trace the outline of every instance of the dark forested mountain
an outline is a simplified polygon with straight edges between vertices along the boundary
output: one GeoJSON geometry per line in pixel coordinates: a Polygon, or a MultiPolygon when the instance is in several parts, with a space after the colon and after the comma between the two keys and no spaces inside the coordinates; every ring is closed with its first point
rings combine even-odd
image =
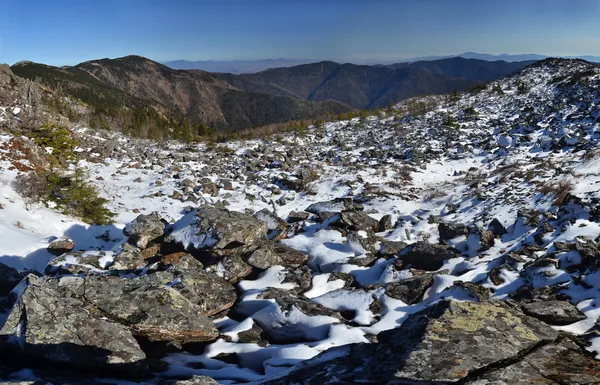
{"type": "Polygon", "coordinates": [[[422,69],[434,74],[483,81],[489,81],[515,72],[536,61],[534,60],[513,62],[501,61],[503,60],[489,61],[457,57],[430,61],[420,61],[409,63],[398,63],[387,66],[394,69],[403,68],[417,68],[422,69]]]}
{"type": "Polygon", "coordinates": [[[236,88],[252,92],[258,92],[289,96],[314,101],[337,100],[356,108],[370,108],[381,107],[414,96],[428,94],[436,94],[464,90],[482,81],[488,81],[514,72],[533,62],[508,63],[500,61],[492,62],[470,59],[452,58],[440,60],[373,66],[334,63],[328,61],[285,68],[276,68],[253,74],[234,75],[220,73],[220,77],[236,88]]]}
{"type": "MultiPolygon", "coordinates": [[[[238,90],[217,76],[203,71],[182,71],[174,70],[156,62],[137,56],[130,56],[122,58],[88,61],[72,67],[58,68],[30,62],[19,62],[11,68],[16,75],[40,82],[55,92],[81,100],[92,108],[92,114],[106,126],[116,119],[116,124],[124,124],[122,117],[128,111],[151,108],[152,113],[171,121],[177,121],[187,126],[201,124],[220,129],[234,130],[293,120],[316,118],[331,113],[338,113],[352,110],[352,108],[337,101],[316,102],[299,100],[284,96],[238,90]]],[[[128,120],[136,120],[137,115],[128,120]]]]}
{"type": "Polygon", "coordinates": [[[84,122],[93,127],[116,128],[134,135],[164,137],[168,129],[173,131],[166,136],[186,138],[212,130],[236,130],[293,120],[306,120],[358,109],[369,109],[386,106],[414,96],[446,93],[465,90],[479,83],[511,73],[523,67],[528,63],[490,62],[457,58],[380,66],[343,64],[327,61],[284,68],[271,69],[253,74],[238,75],[222,73],[211,73],[200,70],[176,70],[139,56],[128,56],[123,58],[93,60],[70,67],[55,67],[29,62],[20,62],[11,67],[15,74],[42,84],[50,96],[49,100],[64,114],[77,118],[84,114],[84,122]],[[60,103],[63,95],[84,103],[75,112],[60,103]]]}

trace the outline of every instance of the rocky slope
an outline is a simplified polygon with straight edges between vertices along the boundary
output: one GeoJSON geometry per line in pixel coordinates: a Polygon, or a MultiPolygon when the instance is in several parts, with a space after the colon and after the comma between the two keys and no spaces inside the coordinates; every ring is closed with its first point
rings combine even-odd
{"type": "Polygon", "coordinates": [[[505,384],[600,384],[598,321],[600,202],[599,178],[600,68],[584,61],[546,60],[476,91],[455,97],[428,97],[399,104],[394,115],[325,124],[302,135],[287,134],[276,140],[234,142],[218,146],[132,140],[115,133],[79,128],[74,134],[81,138],[79,166],[89,169],[89,176],[118,214],[114,226],[88,226],[38,205],[27,205],[11,186],[21,164],[32,162],[31,151],[11,151],[16,140],[28,141],[5,132],[0,137],[0,264],[2,308],[0,348],[3,358],[0,376],[14,382],[93,383],[268,384],[412,383],[505,384]]]}

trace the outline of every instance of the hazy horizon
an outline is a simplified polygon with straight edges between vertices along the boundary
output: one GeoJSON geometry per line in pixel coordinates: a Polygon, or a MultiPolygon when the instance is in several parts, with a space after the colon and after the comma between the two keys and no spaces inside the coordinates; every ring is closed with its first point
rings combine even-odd
{"type": "Polygon", "coordinates": [[[260,0],[250,2],[237,0],[221,1],[174,0],[168,3],[155,0],[87,2],[64,0],[52,2],[37,0],[26,2],[7,0],[0,18],[0,62],[12,63],[27,60],[54,65],[69,65],[105,57],[113,58],[135,54],[161,62],[177,60],[201,61],[262,60],[269,58],[300,58],[357,62],[387,62],[417,57],[455,55],[462,52],[479,52],[491,54],[537,53],[552,56],[600,55],[600,30],[596,24],[600,11],[599,2],[594,0],[578,0],[569,2],[532,0],[525,3],[514,0],[496,2],[428,0],[321,1],[309,0],[303,2],[260,0]]]}

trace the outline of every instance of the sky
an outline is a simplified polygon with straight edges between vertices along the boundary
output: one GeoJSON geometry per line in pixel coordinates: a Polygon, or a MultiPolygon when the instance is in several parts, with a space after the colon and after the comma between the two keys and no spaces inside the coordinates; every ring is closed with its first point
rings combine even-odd
{"type": "Polygon", "coordinates": [[[108,57],[112,58],[135,54],[159,61],[179,60],[255,60],[273,58],[333,60],[354,62],[389,61],[421,56],[457,54],[468,51],[495,54],[539,53],[554,56],[587,55],[600,56],[600,0],[362,0],[105,0],[0,0],[0,63],[12,64],[18,61],[27,60],[54,65],[72,65],[83,61],[108,57]]]}

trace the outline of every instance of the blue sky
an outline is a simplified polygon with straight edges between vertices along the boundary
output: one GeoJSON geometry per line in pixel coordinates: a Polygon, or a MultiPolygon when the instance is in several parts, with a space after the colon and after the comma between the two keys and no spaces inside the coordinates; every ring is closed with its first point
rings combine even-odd
{"type": "Polygon", "coordinates": [[[30,60],[55,65],[74,64],[87,60],[136,54],[160,61],[180,59],[197,60],[247,60],[273,58],[330,59],[350,61],[393,60],[418,56],[455,54],[467,51],[487,53],[538,53],[552,55],[600,55],[600,0],[463,0],[293,0],[225,0],[215,1],[193,0],[0,0],[0,61],[11,64],[21,60],[30,60]]]}

